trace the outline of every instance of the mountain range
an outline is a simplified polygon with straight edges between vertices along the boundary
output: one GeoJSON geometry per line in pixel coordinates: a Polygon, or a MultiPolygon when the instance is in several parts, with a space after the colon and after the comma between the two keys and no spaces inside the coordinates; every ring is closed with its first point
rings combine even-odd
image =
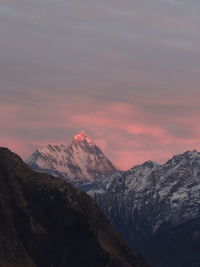
{"type": "MultiPolygon", "coordinates": [[[[102,152],[97,154],[102,156],[96,157],[94,162],[89,161],[93,168],[93,173],[99,173],[93,177],[85,175],[70,177],[70,182],[80,189],[93,197],[101,209],[109,219],[114,227],[123,235],[125,239],[146,257],[153,266],[181,267],[185,266],[190,267],[200,266],[200,169],[200,152],[193,150],[175,156],[162,165],[152,161],[148,161],[140,165],[134,167],[126,171],[118,171],[102,152]],[[95,166],[101,166],[102,172],[95,171],[95,166]],[[102,163],[106,161],[105,168],[102,163]],[[112,167],[108,171],[108,165],[112,167]],[[103,162],[99,159],[104,158],[103,162]]],[[[81,133],[84,137],[79,139],[75,146],[84,150],[87,155],[86,159],[90,158],[91,153],[89,149],[91,143],[95,150],[101,151],[85,134],[81,133]]],[[[62,178],[63,174],[58,168],[56,175],[62,178]]],[[[31,167],[35,167],[35,162],[27,160],[31,167]]],[[[40,165],[40,171],[49,171],[50,167],[42,170],[42,165],[40,165]]],[[[88,169],[88,159],[84,163],[88,169]]],[[[74,162],[77,159],[73,156],[74,162]]],[[[80,169],[84,169],[81,165],[80,169]]]]}

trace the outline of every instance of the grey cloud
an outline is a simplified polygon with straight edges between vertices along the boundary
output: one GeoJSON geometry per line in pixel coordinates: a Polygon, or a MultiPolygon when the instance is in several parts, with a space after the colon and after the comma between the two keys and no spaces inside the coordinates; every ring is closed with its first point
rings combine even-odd
{"type": "MultiPolygon", "coordinates": [[[[136,106],[144,113],[144,117],[138,117],[137,121],[150,125],[157,124],[175,138],[196,138],[195,133],[199,130],[192,126],[191,132],[187,127],[191,115],[194,124],[198,124],[198,115],[200,110],[198,100],[200,96],[199,86],[200,82],[200,33],[199,1],[139,0],[134,1],[126,0],[101,0],[68,1],[60,0],[23,0],[13,1],[2,0],[0,6],[0,111],[9,106],[15,106],[18,111],[15,117],[16,127],[23,127],[19,129],[11,129],[12,121],[3,126],[1,136],[6,133],[18,138],[27,136],[27,140],[44,140],[45,136],[51,140],[64,140],[64,134],[68,136],[78,130],[78,126],[73,124],[66,113],[80,114],[98,110],[101,105],[103,110],[107,105],[121,102],[136,106]],[[65,116],[66,124],[69,134],[64,131],[65,126],[58,120],[58,116],[65,116]],[[39,126],[34,129],[24,129],[30,124],[39,126]],[[188,119],[185,123],[177,120],[184,116],[188,119]],[[40,126],[44,123],[46,130],[40,126]]],[[[143,143],[145,139],[150,141],[145,143],[145,149],[151,149],[155,146],[156,141],[146,136],[129,136],[119,131],[118,134],[126,139],[131,137],[143,143]]],[[[106,129],[106,135],[111,135],[111,129],[106,129]]],[[[113,144],[111,153],[117,149],[113,144]]],[[[129,150],[138,149],[132,145],[129,150]]]]}

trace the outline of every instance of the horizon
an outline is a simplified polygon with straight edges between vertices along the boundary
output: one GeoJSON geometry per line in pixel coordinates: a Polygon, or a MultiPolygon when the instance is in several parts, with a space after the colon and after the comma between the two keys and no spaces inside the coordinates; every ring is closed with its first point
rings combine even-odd
{"type": "MultiPolygon", "coordinates": [[[[104,151],[101,147],[101,146],[97,144],[93,138],[89,135],[88,136],[87,131],[85,131],[81,130],[75,134],[74,135],[68,143],[68,141],[64,144],[65,143],[55,144],[45,144],[41,146],[37,147],[35,151],[31,151],[33,152],[27,157],[22,159],[25,161],[30,157],[32,156],[32,155],[37,149],[45,147],[49,145],[57,146],[62,145],[68,146],[68,145],[72,144],[73,140],[76,140],[77,135],[79,137],[82,133],[86,136],[86,140],[89,142],[91,142],[98,146],[109,160],[118,168],[123,171],[129,170],[130,169],[139,165],[141,165],[147,162],[155,162],[159,164],[159,165],[163,165],[169,160],[176,156],[181,155],[187,152],[192,152],[196,151],[196,152],[200,153],[197,149],[194,149],[183,151],[179,153],[171,155],[169,158],[163,161],[156,161],[152,159],[147,159],[141,162],[139,162],[135,164],[130,165],[128,168],[122,167],[122,168],[116,164],[116,163],[111,160],[113,159],[107,156],[104,151]]],[[[79,138],[78,142],[81,141],[79,138]]],[[[16,152],[14,151],[13,151],[14,153],[16,152]]]]}
{"type": "Polygon", "coordinates": [[[173,0],[160,0],[112,1],[75,1],[20,0],[16,2],[4,0],[0,4],[0,32],[1,36],[0,51],[0,78],[1,82],[0,93],[0,132],[1,146],[8,147],[25,159],[38,147],[49,143],[53,144],[66,143],[80,129],[85,129],[111,160],[121,168],[126,169],[148,160],[164,162],[173,155],[195,149],[200,150],[200,89],[200,37],[199,33],[200,19],[199,15],[200,3],[196,0],[187,1],[173,0]]]}

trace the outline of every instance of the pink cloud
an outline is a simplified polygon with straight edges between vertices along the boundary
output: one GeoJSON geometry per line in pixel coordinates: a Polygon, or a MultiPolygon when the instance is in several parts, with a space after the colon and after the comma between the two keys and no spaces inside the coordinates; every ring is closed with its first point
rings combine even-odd
{"type": "Polygon", "coordinates": [[[167,1],[114,0],[106,1],[48,1],[2,0],[0,28],[1,32],[0,95],[0,145],[9,147],[25,158],[35,149],[39,146],[51,143],[69,143],[73,134],[80,130],[85,130],[115,163],[123,168],[128,168],[134,165],[150,159],[163,162],[173,155],[189,149],[199,149],[200,132],[199,91],[199,53],[200,41],[197,34],[199,27],[199,10],[195,5],[195,0],[193,4],[178,0],[177,5],[172,5],[167,1]]]}
{"type": "MultiPolygon", "coordinates": [[[[65,97],[61,97],[53,94],[46,97],[46,103],[42,101],[43,105],[39,104],[35,107],[30,105],[25,106],[11,105],[6,104],[0,110],[0,126],[6,131],[1,131],[0,135],[1,141],[1,146],[7,146],[25,158],[38,147],[50,143],[54,144],[69,143],[73,134],[80,130],[88,132],[94,140],[110,158],[116,165],[123,169],[127,169],[136,164],[140,164],[147,160],[155,160],[159,162],[163,162],[175,154],[184,152],[186,150],[199,149],[200,127],[198,123],[200,119],[200,114],[194,109],[199,105],[193,105],[193,110],[184,103],[173,100],[171,103],[165,99],[144,104],[123,102],[106,102],[91,101],[91,99],[78,100],[65,103],[65,97]]],[[[40,95],[41,99],[45,96],[40,95]]]]}

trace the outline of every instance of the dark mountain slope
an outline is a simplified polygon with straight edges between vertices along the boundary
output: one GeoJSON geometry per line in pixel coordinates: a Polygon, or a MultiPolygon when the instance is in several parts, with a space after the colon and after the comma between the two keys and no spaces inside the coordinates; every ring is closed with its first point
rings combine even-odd
{"type": "Polygon", "coordinates": [[[156,235],[152,241],[152,243],[156,244],[156,248],[152,246],[151,251],[148,256],[154,267],[166,266],[175,267],[200,267],[200,218],[196,219],[192,220],[182,224],[162,234],[162,236],[156,235]],[[158,253],[155,257],[155,250],[158,253]]]}
{"type": "Polygon", "coordinates": [[[61,180],[48,175],[34,172],[15,154],[4,148],[0,148],[0,266],[4,267],[21,267],[26,266],[30,267],[34,266],[43,267],[65,266],[69,267],[80,266],[94,267],[103,266],[141,266],[147,266],[141,257],[131,250],[118,234],[113,231],[109,223],[105,217],[99,210],[93,200],[85,194],[75,189],[67,183],[61,180]]]}

